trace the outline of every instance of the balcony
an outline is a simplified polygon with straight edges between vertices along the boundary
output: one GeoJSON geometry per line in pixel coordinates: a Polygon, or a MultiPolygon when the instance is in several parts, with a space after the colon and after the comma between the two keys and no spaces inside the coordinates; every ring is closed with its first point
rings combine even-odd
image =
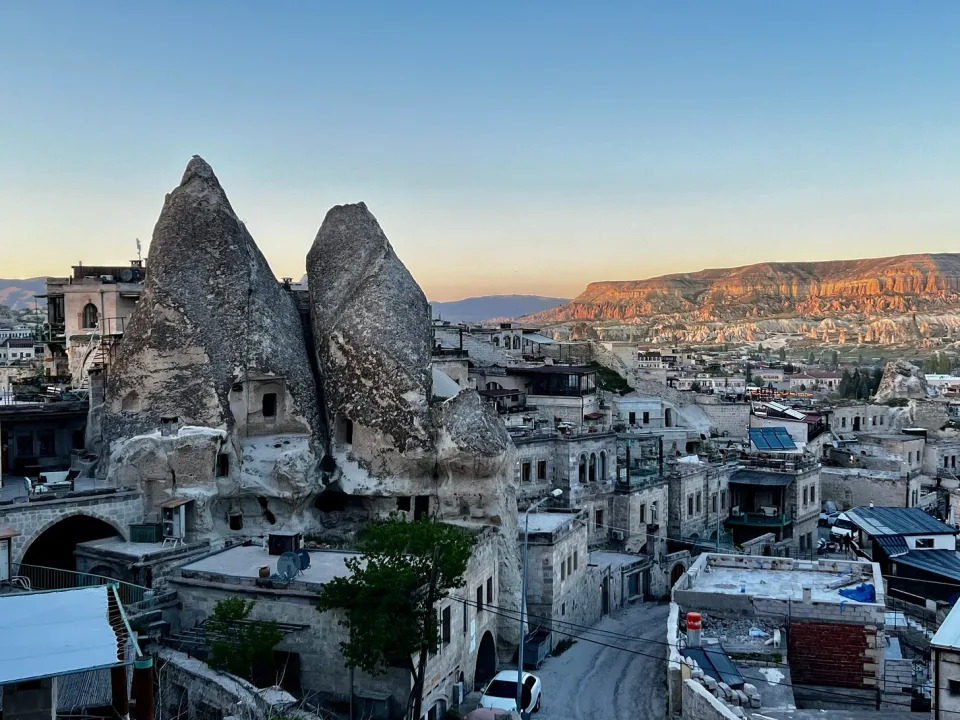
{"type": "Polygon", "coordinates": [[[795,473],[810,469],[816,468],[819,464],[815,458],[808,454],[798,455],[783,455],[761,454],[752,455],[742,454],[738,461],[742,466],[766,471],[795,473]]]}
{"type": "Polygon", "coordinates": [[[792,523],[792,517],[790,513],[745,512],[732,513],[727,519],[726,524],[732,526],[761,527],[783,527],[792,523]]]}

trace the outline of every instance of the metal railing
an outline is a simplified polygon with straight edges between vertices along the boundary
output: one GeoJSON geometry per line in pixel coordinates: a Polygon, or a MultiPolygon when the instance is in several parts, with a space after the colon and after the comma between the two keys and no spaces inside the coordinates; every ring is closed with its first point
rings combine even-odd
{"type": "Polygon", "coordinates": [[[125,606],[142,603],[149,598],[147,591],[152,592],[149,588],[104,576],[62,569],[22,564],[12,566],[14,577],[23,578],[27,583],[20,582],[21,587],[26,584],[29,590],[40,591],[66,589],[80,587],[92,587],[104,585],[115,585],[121,601],[125,606]]]}
{"type": "Polygon", "coordinates": [[[742,513],[732,514],[727,518],[727,524],[732,525],[759,526],[781,526],[789,524],[793,521],[790,513],[768,514],[760,512],[740,512],[742,513]]]}

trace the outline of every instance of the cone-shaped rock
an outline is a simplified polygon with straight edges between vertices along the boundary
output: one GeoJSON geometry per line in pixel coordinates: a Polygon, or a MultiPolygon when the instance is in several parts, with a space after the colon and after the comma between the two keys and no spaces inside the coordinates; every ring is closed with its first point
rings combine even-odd
{"type": "Polygon", "coordinates": [[[327,214],[307,258],[307,267],[315,343],[331,422],[350,422],[351,432],[367,433],[363,445],[395,448],[402,452],[428,448],[430,438],[423,425],[431,390],[431,334],[429,305],[422,291],[394,251],[373,215],[363,203],[333,207],[327,214]]]}
{"type": "Polygon", "coordinates": [[[232,208],[211,167],[197,155],[189,163],[179,186],[168,194],[154,230],[143,295],[120,342],[108,379],[104,427],[106,441],[158,429],[160,415],[177,415],[183,424],[225,428],[246,435],[252,424],[269,423],[271,432],[319,433],[316,390],[303,339],[303,330],[293,296],[279,285],[265,258],[232,208]],[[257,386],[261,395],[273,391],[274,401],[253,396],[257,386]]]}

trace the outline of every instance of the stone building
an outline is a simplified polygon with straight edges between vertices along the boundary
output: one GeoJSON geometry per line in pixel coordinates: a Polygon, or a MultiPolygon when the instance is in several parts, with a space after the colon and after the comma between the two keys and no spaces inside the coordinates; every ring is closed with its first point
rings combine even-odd
{"type": "MultiPolygon", "coordinates": [[[[275,573],[278,559],[258,544],[231,548],[186,564],[169,581],[182,603],[181,628],[174,628],[174,637],[207,617],[218,601],[241,594],[257,601],[252,614],[253,619],[277,621],[297,629],[287,633],[277,648],[289,672],[293,667],[299,676],[288,680],[302,695],[315,693],[329,701],[348,701],[351,692],[350,673],[338,648],[344,632],[336,613],[319,613],[316,608],[316,592],[324,583],[350,572],[343,563],[352,553],[345,551],[310,551],[311,566],[282,587],[258,581],[261,565],[275,573]]],[[[498,627],[500,621],[498,528],[475,528],[478,540],[466,570],[464,587],[436,604],[441,629],[438,652],[429,656],[425,676],[423,708],[441,718],[449,707],[455,707],[461,681],[467,693],[493,676],[500,665],[496,653],[498,627]]],[[[411,673],[405,667],[375,677],[356,670],[352,688],[358,704],[377,694],[385,694],[398,717],[404,711],[411,686],[411,673]]]]}
{"type": "Polygon", "coordinates": [[[923,492],[924,477],[920,475],[906,477],[897,471],[889,471],[851,467],[823,466],[820,473],[821,493],[820,497],[821,503],[830,500],[835,502],[839,509],[868,505],[872,502],[879,506],[898,507],[909,507],[917,505],[923,492]]]}
{"type": "MultiPolygon", "coordinates": [[[[529,514],[527,581],[527,605],[530,619],[528,624],[531,630],[539,626],[570,631],[565,622],[580,625],[590,625],[600,619],[601,601],[599,585],[594,582],[594,574],[589,571],[589,560],[586,517],[584,512],[549,511],[529,514]]],[[[525,520],[521,520],[520,535],[522,540],[525,520]]]]}
{"type": "Polygon", "coordinates": [[[47,277],[45,294],[48,318],[45,333],[47,375],[71,375],[74,387],[84,384],[89,368],[109,365],[115,344],[123,334],[142,293],[146,267],[138,259],[127,266],[74,266],[71,277],[47,277]]]}
{"type": "Polygon", "coordinates": [[[729,485],[733,468],[723,464],[712,464],[696,461],[676,463],[668,474],[669,484],[669,508],[668,533],[670,538],[695,543],[716,544],[719,532],[722,542],[725,528],[724,522],[731,510],[733,502],[730,496],[729,485]]]}
{"type": "Polygon", "coordinates": [[[854,403],[847,405],[840,405],[829,411],[829,422],[832,429],[837,433],[862,432],[883,432],[891,430],[891,408],[885,405],[878,405],[863,403],[854,403]]]}

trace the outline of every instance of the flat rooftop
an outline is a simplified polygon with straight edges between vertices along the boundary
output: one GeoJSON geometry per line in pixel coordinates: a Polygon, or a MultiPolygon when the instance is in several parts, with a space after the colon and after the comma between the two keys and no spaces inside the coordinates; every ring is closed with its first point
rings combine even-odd
{"type": "Polygon", "coordinates": [[[811,601],[822,602],[856,604],[857,602],[841,595],[839,589],[852,588],[862,583],[874,583],[873,564],[868,562],[830,561],[799,561],[786,558],[713,554],[701,555],[685,575],[689,580],[688,590],[698,593],[731,594],[803,601],[804,588],[811,588],[811,601]]]}
{"type": "MultiPolygon", "coordinates": [[[[566,524],[573,521],[578,515],[578,512],[538,512],[532,513],[528,516],[529,523],[528,525],[530,534],[539,533],[554,533],[566,524]]],[[[520,519],[520,534],[523,535],[525,524],[523,518],[520,519]]]]}
{"type": "MultiPolygon", "coordinates": [[[[181,568],[181,577],[192,578],[217,582],[226,577],[252,581],[260,578],[259,567],[268,566],[271,575],[276,574],[278,556],[269,554],[260,544],[230,548],[190,563],[181,568]]],[[[323,585],[338,577],[346,577],[352,574],[345,564],[345,560],[360,554],[352,551],[310,550],[310,566],[295,578],[293,582],[311,585],[323,585]]]]}
{"type": "Polygon", "coordinates": [[[649,556],[635,554],[600,551],[594,551],[589,553],[589,564],[603,567],[620,568],[626,566],[647,562],[649,556]]]}
{"type": "Polygon", "coordinates": [[[155,556],[174,555],[182,554],[186,550],[199,550],[209,545],[208,541],[196,543],[188,543],[175,546],[165,545],[161,542],[157,543],[142,543],[126,541],[122,537],[115,536],[78,543],[77,548],[81,551],[85,550],[95,553],[100,551],[118,555],[132,559],[143,559],[155,556]]]}

